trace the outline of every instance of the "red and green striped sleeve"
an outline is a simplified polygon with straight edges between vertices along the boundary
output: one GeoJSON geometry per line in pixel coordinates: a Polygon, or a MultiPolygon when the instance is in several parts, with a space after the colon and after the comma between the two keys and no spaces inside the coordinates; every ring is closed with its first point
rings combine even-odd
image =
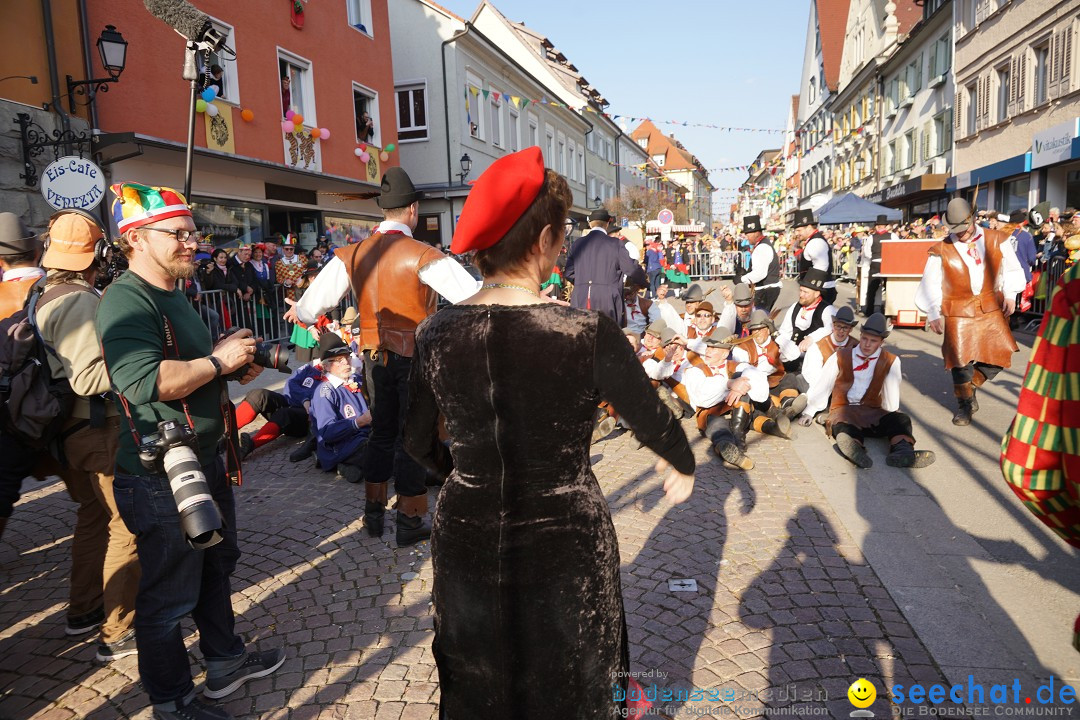
{"type": "Polygon", "coordinates": [[[1070,544],[1080,547],[1080,316],[1080,264],[1064,274],[1054,291],[1034,345],[1021,392],[1016,416],[1002,443],[1001,466],[1006,481],[1017,495],[1037,517],[1070,544]]]}

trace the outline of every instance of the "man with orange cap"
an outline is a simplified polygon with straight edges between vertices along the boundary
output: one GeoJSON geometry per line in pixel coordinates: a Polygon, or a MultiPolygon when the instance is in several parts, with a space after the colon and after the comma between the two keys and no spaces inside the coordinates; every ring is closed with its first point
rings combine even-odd
{"type": "Polygon", "coordinates": [[[47,270],[46,289],[37,307],[36,318],[44,344],[53,351],[47,354],[53,379],[66,378],[76,398],[60,435],[66,464],[59,472],[72,499],[79,505],[74,532],[67,631],[69,635],[88,633],[101,624],[97,660],[109,661],[137,653],[133,624],[140,571],[134,537],[119,514],[113,492],[113,480],[120,429],[120,414],[110,395],[110,382],[94,322],[100,299],[93,287],[108,246],[101,224],[89,214],[78,210],[63,210],[51,217],[42,264],[47,270]]]}

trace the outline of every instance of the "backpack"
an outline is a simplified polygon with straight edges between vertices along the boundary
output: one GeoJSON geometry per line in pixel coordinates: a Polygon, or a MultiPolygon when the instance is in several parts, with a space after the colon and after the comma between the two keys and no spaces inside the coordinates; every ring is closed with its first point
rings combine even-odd
{"type": "Polygon", "coordinates": [[[56,356],[56,352],[43,341],[36,323],[35,314],[38,307],[67,294],[80,291],[92,292],[89,288],[74,284],[56,285],[44,291],[35,288],[23,309],[0,321],[0,432],[14,438],[31,450],[44,450],[58,437],[63,426],[70,416],[75,397],[67,378],[53,379],[46,352],[56,356]]]}

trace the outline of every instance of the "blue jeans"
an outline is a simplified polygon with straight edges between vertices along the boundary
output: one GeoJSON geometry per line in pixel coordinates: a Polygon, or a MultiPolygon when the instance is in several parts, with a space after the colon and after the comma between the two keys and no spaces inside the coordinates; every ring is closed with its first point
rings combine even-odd
{"type": "Polygon", "coordinates": [[[245,644],[234,630],[230,578],[239,557],[233,493],[221,459],[202,468],[223,520],[223,541],[205,550],[195,550],[189,545],[181,528],[179,514],[167,479],[164,475],[132,476],[117,469],[114,481],[115,498],[120,515],[135,537],[142,573],[135,605],[135,626],[140,678],[152,702],[164,709],[174,709],[174,703],[185,703],[194,693],[189,660],[181,633],[180,621],[190,613],[200,633],[200,649],[206,661],[208,677],[219,677],[229,674],[246,660],[245,644]]]}

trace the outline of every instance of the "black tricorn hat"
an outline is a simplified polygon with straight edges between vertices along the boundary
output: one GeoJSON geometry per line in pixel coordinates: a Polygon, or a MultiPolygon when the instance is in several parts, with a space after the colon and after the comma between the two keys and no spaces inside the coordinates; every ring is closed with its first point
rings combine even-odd
{"type": "Polygon", "coordinates": [[[613,219],[607,208],[601,207],[592,211],[592,212],[589,216],[589,222],[609,222],[613,219]]]}
{"type": "Polygon", "coordinates": [[[809,209],[801,209],[795,211],[793,223],[793,228],[798,228],[811,225],[818,225],[818,221],[814,217],[813,211],[809,209]]]}
{"type": "Polygon", "coordinates": [[[890,222],[886,214],[879,214],[875,222],[875,225],[888,225],[890,222]]]}
{"type": "Polygon", "coordinates": [[[380,195],[377,199],[377,203],[380,208],[387,209],[401,208],[406,207],[419,200],[423,197],[422,193],[416,190],[411,179],[405,170],[396,166],[388,169],[382,178],[380,195]]]}
{"type": "Polygon", "coordinates": [[[826,271],[815,268],[809,268],[800,280],[799,285],[813,290],[822,291],[825,289],[825,283],[830,280],[830,276],[826,271]]]}
{"type": "Polygon", "coordinates": [[[888,326],[885,316],[880,313],[874,313],[866,319],[860,329],[861,332],[868,333],[884,338],[888,337],[889,333],[888,326]]]}
{"type": "Polygon", "coordinates": [[[349,355],[352,351],[350,347],[344,342],[340,336],[333,332],[326,331],[321,334],[319,340],[319,358],[323,360],[344,355],[349,355]]]}
{"type": "Polygon", "coordinates": [[[761,232],[762,230],[760,219],[758,215],[743,216],[743,233],[761,232]]]}

